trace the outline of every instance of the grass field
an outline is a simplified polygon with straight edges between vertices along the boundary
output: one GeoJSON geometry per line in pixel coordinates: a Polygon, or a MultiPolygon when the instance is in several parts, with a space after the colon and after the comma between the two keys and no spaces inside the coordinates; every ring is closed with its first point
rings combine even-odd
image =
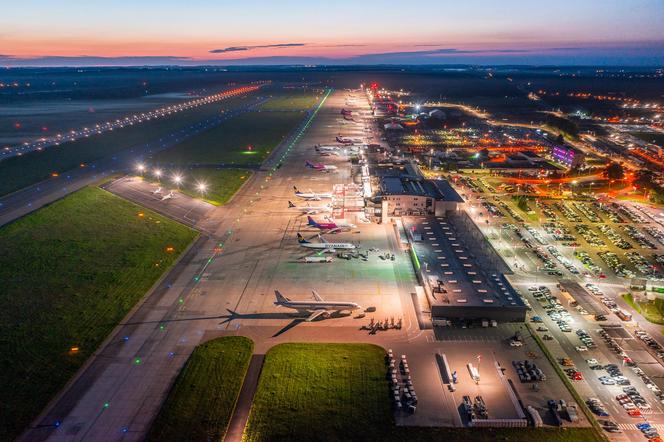
{"type": "Polygon", "coordinates": [[[659,298],[652,301],[643,301],[639,302],[634,299],[632,294],[628,293],[621,296],[625,301],[628,304],[635,310],[641,314],[645,319],[652,323],[664,325],[664,300],[659,298]]]}
{"type": "Polygon", "coordinates": [[[152,426],[147,441],[196,441],[223,440],[243,382],[253,352],[253,343],[250,339],[242,337],[222,337],[199,345],[190,356],[183,370],[178,377],[152,426]]]}
{"type": "Polygon", "coordinates": [[[664,148],[664,134],[655,132],[630,132],[630,134],[648,143],[652,143],[664,148]]]}
{"type": "Polygon", "coordinates": [[[201,198],[205,201],[217,206],[225,204],[252,174],[251,171],[239,169],[209,169],[193,169],[187,173],[191,178],[186,181],[182,188],[182,192],[193,197],[201,198]],[[203,194],[197,187],[198,183],[203,183],[206,189],[203,194]]]}
{"type": "Polygon", "coordinates": [[[0,366],[0,440],[12,440],[41,410],[95,350],[111,331],[195,237],[196,233],[188,228],[97,188],[85,188],[0,229],[0,301],[4,307],[0,310],[0,366]]]}
{"type": "Polygon", "coordinates": [[[93,136],[89,138],[67,143],[38,152],[33,152],[22,156],[9,158],[0,162],[0,195],[6,194],[46,179],[50,177],[54,171],[59,173],[76,168],[82,163],[87,163],[98,160],[130,147],[156,141],[161,137],[193,124],[218,115],[223,110],[235,108],[248,101],[241,98],[234,98],[217,103],[205,105],[163,118],[93,136]]]}
{"type": "Polygon", "coordinates": [[[299,112],[260,112],[256,111],[243,114],[212,129],[186,140],[174,147],[156,154],[154,158],[155,162],[165,165],[179,165],[198,164],[213,165],[220,164],[244,166],[250,166],[260,164],[267,156],[304,118],[304,114],[299,112]]]}
{"type": "Polygon", "coordinates": [[[389,388],[386,378],[385,353],[382,348],[366,344],[283,344],[272,348],[267,354],[243,439],[248,442],[289,440],[306,441],[429,441],[434,440],[488,442],[496,440],[558,442],[588,442],[601,440],[593,429],[477,429],[406,427],[396,427],[390,407],[389,388]]]}
{"type": "Polygon", "coordinates": [[[315,94],[308,91],[288,94],[276,94],[259,108],[262,110],[271,111],[305,111],[313,107],[321,98],[321,94],[315,94]]]}

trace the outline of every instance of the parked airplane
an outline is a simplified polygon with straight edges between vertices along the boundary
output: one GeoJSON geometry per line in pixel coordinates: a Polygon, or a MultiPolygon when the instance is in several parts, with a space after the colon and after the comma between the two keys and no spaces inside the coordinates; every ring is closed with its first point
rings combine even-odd
{"type": "Polygon", "coordinates": [[[313,163],[306,159],[305,164],[306,168],[311,168],[320,171],[325,172],[329,172],[337,170],[337,166],[332,165],[328,165],[320,163],[313,163]]]}
{"type": "Polygon", "coordinates": [[[162,201],[163,201],[174,198],[174,195],[172,191],[162,197],[161,200],[162,201]]]}
{"type": "Polygon", "coordinates": [[[318,222],[314,220],[311,216],[308,216],[308,225],[317,228],[321,230],[327,230],[329,233],[339,231],[345,229],[355,228],[356,226],[346,221],[336,221],[326,217],[327,221],[325,222],[318,222]]]}
{"type": "Polygon", "coordinates": [[[299,191],[296,186],[293,186],[294,192],[295,195],[306,200],[320,200],[324,198],[326,199],[330,199],[333,197],[332,194],[328,193],[316,193],[310,192],[306,193],[302,192],[299,191]]]}
{"type": "Polygon", "coordinates": [[[329,317],[331,312],[338,312],[347,311],[351,312],[362,308],[359,304],[352,302],[326,301],[318,294],[316,290],[312,290],[315,301],[293,301],[283,295],[277,290],[275,290],[276,301],[274,304],[278,306],[294,309],[301,313],[310,313],[305,322],[310,322],[321,316],[329,317]]]}
{"type": "Polygon", "coordinates": [[[336,152],[343,148],[342,146],[330,145],[317,145],[313,147],[316,149],[315,150],[319,152],[336,152]]]}
{"type": "Polygon", "coordinates": [[[163,188],[159,187],[156,190],[152,191],[152,194],[156,194],[154,195],[161,193],[162,189],[163,188]]]}
{"type": "Polygon", "coordinates": [[[347,145],[350,145],[356,143],[362,143],[362,140],[358,138],[350,138],[339,136],[337,136],[336,139],[337,142],[347,145]]]}
{"type": "Polygon", "coordinates": [[[294,205],[291,201],[288,201],[289,205],[289,209],[296,210],[300,211],[301,213],[308,214],[316,214],[320,212],[331,212],[333,208],[329,205],[319,206],[309,206],[307,203],[307,206],[298,206],[294,205]]]}
{"type": "Polygon", "coordinates": [[[304,239],[304,237],[298,232],[297,236],[299,245],[306,248],[317,249],[322,250],[327,252],[334,253],[338,249],[355,249],[357,245],[350,243],[330,243],[325,240],[319,233],[318,237],[321,242],[317,243],[313,243],[304,239]]]}
{"type": "Polygon", "coordinates": [[[338,227],[343,229],[350,228],[356,228],[356,225],[353,224],[345,220],[337,220],[333,219],[328,216],[325,216],[325,218],[328,222],[332,222],[338,226],[338,227]]]}

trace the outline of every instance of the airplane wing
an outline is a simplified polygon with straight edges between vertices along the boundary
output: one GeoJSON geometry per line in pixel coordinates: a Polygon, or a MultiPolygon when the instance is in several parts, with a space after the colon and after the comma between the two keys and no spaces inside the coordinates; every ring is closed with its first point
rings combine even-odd
{"type": "Polygon", "coordinates": [[[318,236],[321,242],[324,243],[328,243],[328,241],[326,241],[319,233],[318,236]]]}
{"type": "Polygon", "coordinates": [[[316,301],[321,302],[323,302],[324,301],[322,297],[320,296],[316,290],[312,290],[312,293],[316,301]]]}
{"type": "Polygon", "coordinates": [[[325,310],[316,310],[304,321],[307,322],[311,322],[320,316],[327,313],[327,311],[325,310]]]}

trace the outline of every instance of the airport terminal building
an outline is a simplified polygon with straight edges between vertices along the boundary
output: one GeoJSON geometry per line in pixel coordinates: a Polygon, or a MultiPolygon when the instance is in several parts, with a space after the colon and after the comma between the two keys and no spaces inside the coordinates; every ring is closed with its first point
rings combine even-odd
{"type": "Polygon", "coordinates": [[[424,215],[445,216],[446,212],[459,210],[464,201],[461,197],[450,185],[446,180],[432,180],[424,178],[415,162],[407,162],[400,164],[390,162],[377,164],[373,167],[372,174],[376,183],[373,187],[376,191],[372,200],[375,204],[375,215],[385,222],[396,217],[411,215],[424,215]]]}

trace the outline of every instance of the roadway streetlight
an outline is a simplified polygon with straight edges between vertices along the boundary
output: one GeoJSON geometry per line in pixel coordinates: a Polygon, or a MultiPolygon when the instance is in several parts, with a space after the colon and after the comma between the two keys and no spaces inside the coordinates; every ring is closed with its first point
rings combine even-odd
{"type": "Polygon", "coordinates": [[[154,175],[160,182],[161,174],[162,176],[162,171],[159,169],[155,169],[154,171],[154,175]]]}
{"type": "Polygon", "coordinates": [[[136,168],[141,175],[143,174],[146,168],[144,164],[140,163],[136,166],[136,168]]]}
{"type": "Polygon", "coordinates": [[[182,176],[180,175],[174,175],[173,177],[173,181],[178,187],[178,189],[182,181],[182,176]]]}
{"type": "Polygon", "coordinates": [[[207,185],[206,184],[201,182],[202,183],[198,183],[197,186],[198,191],[203,194],[205,193],[207,189],[207,185]]]}

